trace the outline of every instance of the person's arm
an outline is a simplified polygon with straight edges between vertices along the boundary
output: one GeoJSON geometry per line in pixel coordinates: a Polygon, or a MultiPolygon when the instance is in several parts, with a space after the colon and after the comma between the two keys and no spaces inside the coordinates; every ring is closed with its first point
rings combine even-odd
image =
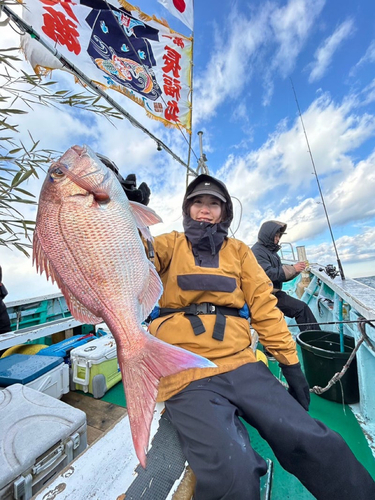
{"type": "Polygon", "coordinates": [[[297,262],[296,264],[292,265],[285,264],[283,265],[282,266],[285,276],[285,281],[289,281],[293,279],[303,271],[306,267],[306,263],[302,261],[303,262],[297,262]]]}
{"type": "Polygon", "coordinates": [[[277,300],[272,293],[272,284],[257,262],[250,249],[244,254],[242,262],[242,272],[241,287],[244,293],[246,302],[250,309],[252,327],[257,331],[261,343],[277,360],[289,386],[288,392],[308,411],[310,399],[309,388],[299,362],[295,343],[285,321],[283,314],[276,306],[277,300]]]}
{"type": "Polygon", "coordinates": [[[275,256],[278,264],[276,265],[272,262],[270,256],[267,251],[260,246],[254,248],[254,254],[260,266],[262,267],[266,274],[272,282],[282,282],[286,281],[286,277],[280,260],[276,254],[275,256]]]}

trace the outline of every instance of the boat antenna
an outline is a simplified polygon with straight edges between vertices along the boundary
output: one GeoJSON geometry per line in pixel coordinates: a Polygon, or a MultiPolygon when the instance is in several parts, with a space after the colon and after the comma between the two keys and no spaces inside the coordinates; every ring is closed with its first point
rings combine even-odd
{"type": "Polygon", "coordinates": [[[209,170],[206,164],[207,158],[205,154],[204,152],[203,154],[203,143],[202,139],[203,133],[202,131],[198,131],[199,140],[200,154],[198,161],[197,173],[200,174],[205,174],[209,175],[209,170]]]}
{"type": "Polygon", "coordinates": [[[335,241],[328,214],[323,195],[320,184],[313,157],[309,143],[301,112],[300,108],[295,89],[293,83],[292,79],[290,78],[292,88],[297,106],[298,111],[303,130],[305,137],[310,157],[317,183],[319,191],[327,221],[332,240],[335,252],[340,274],[342,280],[345,280],[345,277],[342,265],[340,260],[335,241]]]}
{"type": "Polygon", "coordinates": [[[206,166],[207,158],[204,152],[203,151],[203,143],[202,139],[203,133],[202,131],[198,131],[197,134],[199,136],[199,140],[200,156],[197,160],[198,160],[198,165],[195,171],[191,172],[191,169],[186,171],[186,187],[188,186],[189,182],[189,178],[192,174],[195,178],[196,177],[201,174],[205,174],[209,175],[209,170],[207,164],[206,166]]]}
{"type": "Polygon", "coordinates": [[[169,154],[189,171],[196,175],[195,171],[192,169],[178,156],[164,143],[150,132],[121,106],[97,85],[67,59],[56,49],[50,45],[28,24],[10,9],[6,5],[2,4],[0,7],[0,11],[4,12],[19,28],[30,35],[34,39],[40,43],[60,61],[64,67],[72,73],[89,88],[104,99],[123,116],[130,121],[132,125],[140,129],[152,139],[156,142],[158,150],[164,149],[169,154]]]}

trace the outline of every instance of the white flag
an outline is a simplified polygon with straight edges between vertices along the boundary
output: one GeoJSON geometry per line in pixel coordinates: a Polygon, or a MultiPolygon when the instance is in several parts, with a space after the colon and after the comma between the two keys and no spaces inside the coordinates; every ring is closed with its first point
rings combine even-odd
{"type": "Polygon", "coordinates": [[[157,0],[176,17],[178,18],[193,31],[193,26],[194,22],[193,15],[193,0],[157,0]]]}
{"type": "MultiPolygon", "coordinates": [[[[144,108],[149,117],[159,121],[169,127],[183,127],[190,132],[191,124],[191,64],[192,44],[191,39],[172,31],[153,16],[149,16],[127,3],[127,10],[122,5],[122,0],[80,0],[79,4],[70,0],[26,0],[28,5],[24,7],[23,19],[35,29],[50,46],[56,47],[58,51],[91,80],[105,89],[112,89],[124,95],[144,108]]],[[[64,69],[63,64],[35,39],[27,34],[23,36],[22,45],[26,57],[36,72],[43,73],[43,70],[64,69]]]]}

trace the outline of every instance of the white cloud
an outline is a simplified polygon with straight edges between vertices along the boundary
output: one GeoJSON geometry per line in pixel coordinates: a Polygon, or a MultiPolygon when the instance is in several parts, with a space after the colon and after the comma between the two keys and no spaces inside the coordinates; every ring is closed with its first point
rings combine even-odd
{"type": "MultiPolygon", "coordinates": [[[[364,270],[365,276],[375,275],[375,231],[374,227],[365,226],[356,236],[344,236],[337,239],[336,244],[337,250],[345,271],[345,267],[351,268],[350,264],[357,263],[362,264],[364,270]]],[[[336,256],[332,242],[327,242],[316,245],[309,245],[307,254],[310,262],[325,263],[331,263],[335,265],[336,260],[336,256]]],[[[356,277],[360,274],[354,274],[351,270],[351,276],[356,277]]],[[[354,269],[354,273],[359,272],[354,269]]]]}
{"type": "MultiPolygon", "coordinates": [[[[307,151],[306,141],[298,118],[289,129],[284,121],[259,149],[251,151],[243,156],[230,155],[218,174],[227,181],[232,192],[237,194],[243,201],[253,206],[260,202],[271,190],[280,192],[275,203],[279,204],[286,196],[294,198],[304,193],[304,199],[310,190],[317,193],[316,182],[310,157],[307,151]]],[[[362,144],[375,135],[375,117],[368,114],[358,115],[353,108],[356,98],[346,99],[339,105],[334,103],[326,93],[312,103],[307,111],[303,114],[303,118],[318,175],[324,177],[323,188],[326,192],[331,190],[356,168],[351,154],[362,144]]]]}
{"type": "Polygon", "coordinates": [[[315,20],[320,13],[326,1],[291,0],[285,6],[275,9],[271,16],[271,24],[277,45],[276,52],[271,65],[273,69],[278,69],[284,79],[294,67],[295,61],[299,54],[314,25],[315,20]]]}
{"type": "Polygon", "coordinates": [[[353,19],[348,19],[339,25],[331,36],[325,39],[319,48],[315,51],[315,61],[311,65],[312,69],[309,78],[309,82],[311,83],[322,78],[328,69],[336,52],[344,41],[348,38],[353,35],[355,27],[353,19]]]}
{"type": "Polygon", "coordinates": [[[358,68],[368,63],[370,63],[370,64],[375,62],[375,39],[373,40],[372,40],[364,55],[352,69],[350,72],[350,76],[353,76],[356,72],[358,68]]]}
{"type": "Polygon", "coordinates": [[[225,26],[220,26],[220,32],[216,34],[215,48],[205,71],[195,79],[194,88],[194,120],[199,121],[212,117],[221,103],[238,95],[242,90],[249,87],[250,80],[256,75],[263,77],[265,92],[264,103],[269,104],[273,90],[273,78],[276,73],[283,78],[288,76],[294,67],[297,58],[306,40],[314,27],[314,23],[325,4],[325,0],[289,0],[285,6],[280,7],[274,2],[266,2],[256,11],[252,11],[249,17],[246,12],[239,12],[233,9],[229,15],[225,26]]]}

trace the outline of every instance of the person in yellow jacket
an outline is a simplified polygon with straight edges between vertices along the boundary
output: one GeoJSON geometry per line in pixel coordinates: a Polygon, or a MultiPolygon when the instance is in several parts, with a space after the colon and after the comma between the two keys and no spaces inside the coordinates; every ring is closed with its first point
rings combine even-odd
{"type": "Polygon", "coordinates": [[[282,466],[297,477],[318,500],[368,500],[375,497],[375,483],[367,471],[357,460],[341,436],[308,415],[309,388],[300,366],[295,344],[272,292],[273,284],[258,263],[251,250],[242,242],[228,236],[228,230],[233,216],[232,201],[225,185],[213,177],[204,174],[199,176],[188,186],[183,202],[183,219],[184,233],[175,232],[154,237],[155,265],[163,283],[164,290],[158,306],[151,315],[150,333],[160,339],[206,357],[216,364],[216,368],[192,369],[161,379],[157,400],[165,402],[166,414],[177,431],[185,456],[196,477],[194,500],[260,500],[260,477],[267,472],[267,463],[251,446],[248,433],[240,417],[253,426],[268,443],[282,466]],[[249,318],[263,345],[278,361],[289,386],[288,392],[262,361],[258,361],[251,347],[249,318]]]}

